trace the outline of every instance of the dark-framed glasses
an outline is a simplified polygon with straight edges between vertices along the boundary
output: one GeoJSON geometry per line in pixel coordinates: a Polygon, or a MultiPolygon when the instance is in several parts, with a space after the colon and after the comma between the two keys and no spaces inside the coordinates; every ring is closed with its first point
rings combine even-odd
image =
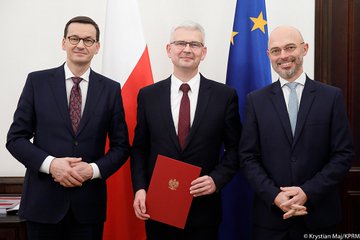
{"type": "Polygon", "coordinates": [[[72,45],[76,45],[82,40],[85,46],[90,47],[97,41],[93,39],[88,37],[86,38],[81,38],[77,36],[70,36],[68,37],[67,37],[69,41],[72,45]]]}
{"type": "MultiPolygon", "coordinates": [[[[282,48],[276,47],[270,49],[269,51],[270,55],[274,56],[278,56],[281,55],[282,50],[283,51],[288,54],[294,52],[297,48],[298,46],[295,44],[290,44],[286,45],[286,46],[282,48]]],[[[300,44],[300,45],[305,43],[303,42],[301,43],[300,44]]]]}
{"type": "Polygon", "coordinates": [[[174,41],[169,44],[171,44],[175,46],[175,47],[179,49],[183,49],[187,47],[188,44],[191,49],[199,49],[205,46],[204,45],[204,44],[200,42],[194,41],[174,41]]]}

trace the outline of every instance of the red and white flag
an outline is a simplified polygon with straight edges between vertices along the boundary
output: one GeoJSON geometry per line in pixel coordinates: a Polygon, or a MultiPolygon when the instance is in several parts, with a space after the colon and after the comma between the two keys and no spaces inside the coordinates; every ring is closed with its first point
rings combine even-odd
{"type": "MultiPolygon", "coordinates": [[[[151,69],[147,46],[144,38],[140,15],[137,0],[128,0],[124,1],[114,0],[108,0],[107,6],[105,32],[104,39],[103,66],[102,73],[106,76],[120,82],[122,87],[122,95],[125,112],[126,120],[128,126],[130,143],[132,143],[136,121],[137,95],[140,89],[145,86],[153,83],[153,79],[151,69]]],[[[133,195],[130,172],[130,165],[129,160],[119,170],[107,180],[107,219],[105,223],[103,240],[142,240],[146,238],[144,222],[136,218],[133,209],[133,195]]]]}

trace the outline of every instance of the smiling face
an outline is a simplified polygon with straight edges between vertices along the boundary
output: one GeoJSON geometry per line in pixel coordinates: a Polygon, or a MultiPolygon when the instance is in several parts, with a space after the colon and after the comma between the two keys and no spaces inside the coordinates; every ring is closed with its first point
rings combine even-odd
{"type": "Polygon", "coordinates": [[[63,50],[65,50],[67,54],[67,62],[69,65],[82,66],[90,66],[91,61],[94,55],[98,53],[100,45],[97,40],[93,45],[89,47],[85,45],[83,40],[80,40],[77,44],[73,44],[69,41],[68,37],[73,36],[83,39],[91,39],[96,40],[96,30],[94,26],[90,24],[86,24],[74,22],[68,26],[67,36],[63,38],[62,45],[63,50]]]}
{"type": "Polygon", "coordinates": [[[194,29],[188,28],[178,28],[172,33],[171,38],[171,43],[166,46],[168,57],[171,59],[174,66],[174,73],[181,72],[198,72],[198,67],[201,61],[205,58],[207,50],[204,46],[197,47],[193,46],[193,47],[188,44],[184,47],[173,43],[174,42],[182,41],[189,42],[193,42],[204,43],[204,38],[203,34],[199,31],[194,29]]]}
{"type": "Polygon", "coordinates": [[[269,38],[268,51],[268,55],[270,59],[274,71],[278,73],[281,77],[290,82],[295,80],[302,74],[303,70],[303,57],[307,54],[308,48],[308,44],[304,42],[303,38],[298,30],[291,27],[283,26],[275,29],[271,34],[269,38]]]}

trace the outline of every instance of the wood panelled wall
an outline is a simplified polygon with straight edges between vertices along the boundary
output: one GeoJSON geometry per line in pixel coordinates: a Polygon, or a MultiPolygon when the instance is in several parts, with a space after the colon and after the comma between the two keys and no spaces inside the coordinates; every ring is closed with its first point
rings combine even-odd
{"type": "Polygon", "coordinates": [[[20,194],[22,193],[22,189],[24,178],[22,177],[0,177],[0,194],[20,194]]]}
{"type": "Polygon", "coordinates": [[[338,87],[342,89],[346,103],[347,109],[355,146],[356,156],[351,168],[342,185],[342,195],[344,215],[343,221],[339,227],[339,231],[346,233],[360,233],[360,137],[360,15],[360,0],[315,0],[315,79],[338,87]]]}

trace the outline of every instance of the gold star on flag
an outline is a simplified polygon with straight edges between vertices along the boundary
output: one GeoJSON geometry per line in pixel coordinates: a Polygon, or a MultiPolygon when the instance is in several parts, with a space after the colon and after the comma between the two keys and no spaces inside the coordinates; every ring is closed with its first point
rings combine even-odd
{"type": "Polygon", "coordinates": [[[239,32],[234,32],[233,30],[232,35],[230,40],[232,45],[234,45],[234,38],[238,33],[239,32]]]}
{"type": "Polygon", "coordinates": [[[257,18],[251,17],[250,18],[254,23],[254,24],[251,30],[252,31],[257,30],[255,29],[260,29],[264,34],[265,32],[265,26],[267,23],[267,21],[263,19],[263,14],[261,11],[259,15],[257,18]]]}

